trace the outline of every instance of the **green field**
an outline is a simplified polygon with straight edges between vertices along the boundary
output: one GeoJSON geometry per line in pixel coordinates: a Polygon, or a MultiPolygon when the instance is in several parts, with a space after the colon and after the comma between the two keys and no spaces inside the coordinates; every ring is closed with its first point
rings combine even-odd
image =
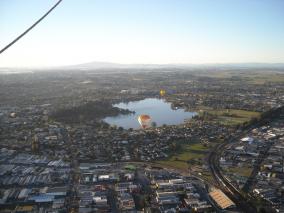
{"type": "Polygon", "coordinates": [[[250,121],[253,118],[259,118],[260,114],[259,112],[250,111],[233,109],[219,109],[217,110],[206,108],[198,114],[200,114],[200,116],[206,116],[206,112],[212,121],[217,122],[221,124],[228,125],[235,125],[242,124],[242,123],[250,121]]]}
{"type": "Polygon", "coordinates": [[[189,166],[201,163],[202,160],[207,153],[209,148],[204,146],[198,142],[194,142],[190,143],[186,143],[182,144],[182,146],[181,151],[178,152],[171,155],[168,159],[160,161],[155,162],[162,165],[162,166],[175,168],[185,170],[187,170],[189,166]]]}

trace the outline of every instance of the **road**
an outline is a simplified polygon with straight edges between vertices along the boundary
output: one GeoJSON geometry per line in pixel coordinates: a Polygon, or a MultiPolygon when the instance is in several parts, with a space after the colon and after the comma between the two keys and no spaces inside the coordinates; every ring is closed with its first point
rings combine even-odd
{"type": "MultiPolygon", "coordinates": [[[[222,191],[233,201],[240,210],[244,212],[248,212],[252,213],[257,212],[257,210],[247,199],[237,188],[233,186],[228,179],[224,176],[220,170],[219,163],[219,155],[223,149],[224,149],[227,144],[228,143],[222,143],[218,145],[210,152],[209,159],[208,158],[210,170],[216,182],[219,186],[222,191]]],[[[229,143],[236,140],[240,139],[240,137],[246,132],[243,132],[243,134],[233,138],[229,140],[229,143]]]]}

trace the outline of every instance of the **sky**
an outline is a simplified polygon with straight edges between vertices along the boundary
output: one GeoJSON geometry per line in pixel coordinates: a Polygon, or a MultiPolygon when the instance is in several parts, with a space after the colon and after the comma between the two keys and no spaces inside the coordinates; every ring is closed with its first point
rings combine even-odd
{"type": "MultiPolygon", "coordinates": [[[[210,63],[246,63],[250,62],[273,63],[284,63],[284,0],[63,0],[59,6],[36,27],[14,45],[0,55],[0,67],[11,67],[56,66],[78,64],[94,61],[102,62],[152,64],[187,63],[191,64],[210,63]]],[[[56,0],[0,0],[0,50],[31,25],[51,7],[55,4],[56,0]]]]}

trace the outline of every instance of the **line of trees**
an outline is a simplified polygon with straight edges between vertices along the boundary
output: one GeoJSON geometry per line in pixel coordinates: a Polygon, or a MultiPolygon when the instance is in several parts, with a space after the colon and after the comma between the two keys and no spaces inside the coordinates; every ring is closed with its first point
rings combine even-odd
{"type": "Polygon", "coordinates": [[[128,114],[133,113],[133,112],[126,109],[121,109],[117,107],[113,107],[111,103],[104,101],[91,101],[79,106],[74,107],[66,109],[67,108],[60,109],[55,112],[51,115],[51,117],[58,121],[68,123],[77,123],[86,121],[95,120],[101,119],[108,116],[115,116],[121,114],[128,114]]]}

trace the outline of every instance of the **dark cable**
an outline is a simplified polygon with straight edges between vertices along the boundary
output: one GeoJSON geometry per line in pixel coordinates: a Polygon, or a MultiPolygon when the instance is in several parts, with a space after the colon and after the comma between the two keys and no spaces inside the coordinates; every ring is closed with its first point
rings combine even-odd
{"type": "Polygon", "coordinates": [[[47,16],[51,11],[57,7],[62,0],[60,0],[49,10],[39,19],[31,26],[25,31],[17,37],[11,42],[2,49],[0,50],[0,54],[1,54],[15,43],[25,35],[32,29],[47,16]]]}

